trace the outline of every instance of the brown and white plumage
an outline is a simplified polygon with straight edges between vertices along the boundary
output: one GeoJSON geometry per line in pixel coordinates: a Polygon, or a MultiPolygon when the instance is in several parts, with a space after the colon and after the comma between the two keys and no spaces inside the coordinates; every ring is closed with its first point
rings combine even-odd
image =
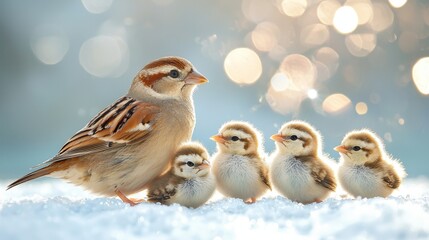
{"type": "Polygon", "coordinates": [[[283,125],[278,133],[271,137],[276,143],[276,150],[271,156],[271,164],[270,171],[272,184],[276,190],[284,196],[294,201],[306,204],[308,203],[324,201],[330,194],[336,190],[336,180],[334,172],[328,163],[327,157],[323,155],[321,138],[319,133],[308,123],[301,121],[292,121],[283,125]]]}
{"type": "Polygon", "coordinates": [[[174,156],[171,169],[166,173],[154,180],[148,187],[148,202],[158,202],[169,205],[175,203],[188,207],[196,208],[208,201],[215,191],[216,185],[214,177],[210,170],[209,156],[207,150],[201,144],[194,142],[190,142],[181,145],[174,156]]]}
{"type": "Polygon", "coordinates": [[[376,134],[369,130],[363,129],[364,130],[353,131],[347,134],[344,138],[341,145],[334,149],[339,152],[341,156],[338,174],[339,180],[342,186],[347,192],[356,197],[358,196],[370,198],[373,197],[388,197],[393,191],[399,187],[403,179],[406,175],[405,171],[401,163],[397,160],[392,158],[385,152],[384,147],[380,139],[376,134]]]}
{"type": "Polygon", "coordinates": [[[239,198],[247,202],[253,203],[269,189],[271,189],[270,182],[268,176],[268,168],[265,162],[265,158],[262,145],[262,136],[253,126],[245,122],[233,121],[225,124],[220,128],[218,135],[212,137],[212,140],[216,141],[218,150],[213,157],[213,172],[216,178],[217,186],[219,192],[228,197],[239,198]]]}
{"type": "Polygon", "coordinates": [[[21,178],[9,185],[8,189],[25,182],[45,175],[65,179],[77,185],[81,185],[94,192],[108,196],[119,195],[123,200],[132,204],[124,195],[131,194],[144,189],[146,184],[166,170],[177,146],[191,138],[195,123],[192,95],[196,85],[207,82],[206,78],[197,72],[190,62],[182,58],[176,57],[165,57],[154,61],[145,66],[134,79],[127,95],[121,98],[98,114],[81,130],[71,137],[55,157],[41,164],[41,168],[21,178]]]}

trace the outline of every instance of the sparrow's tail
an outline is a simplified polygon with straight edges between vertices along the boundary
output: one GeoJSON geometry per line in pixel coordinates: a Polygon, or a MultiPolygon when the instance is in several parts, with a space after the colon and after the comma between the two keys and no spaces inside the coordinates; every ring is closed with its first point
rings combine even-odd
{"type": "Polygon", "coordinates": [[[8,186],[6,190],[10,190],[9,189],[26,182],[32,180],[49,174],[53,172],[54,170],[54,168],[50,165],[34,171],[22,177],[9,185],[8,186]]]}

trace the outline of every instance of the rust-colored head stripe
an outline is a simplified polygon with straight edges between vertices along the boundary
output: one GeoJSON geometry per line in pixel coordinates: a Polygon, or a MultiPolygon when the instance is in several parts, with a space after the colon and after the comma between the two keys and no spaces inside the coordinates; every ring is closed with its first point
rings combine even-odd
{"type": "Polygon", "coordinates": [[[144,73],[139,76],[141,80],[146,86],[150,87],[157,81],[168,75],[168,73],[166,72],[161,72],[147,73],[146,72],[146,75],[144,70],[148,70],[153,69],[164,66],[173,66],[179,69],[180,70],[184,70],[186,67],[187,63],[183,60],[175,58],[162,58],[150,63],[143,68],[143,72],[144,73]]]}

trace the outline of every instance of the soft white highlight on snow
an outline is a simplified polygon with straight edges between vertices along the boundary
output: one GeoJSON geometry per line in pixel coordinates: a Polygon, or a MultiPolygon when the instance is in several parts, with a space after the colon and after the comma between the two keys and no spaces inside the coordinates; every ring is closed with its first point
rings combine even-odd
{"type": "MultiPolygon", "coordinates": [[[[115,198],[98,197],[86,192],[80,188],[57,180],[27,183],[0,194],[0,239],[192,239],[368,239],[429,239],[429,233],[429,180],[425,178],[406,179],[401,189],[389,198],[359,199],[342,199],[337,196],[319,204],[302,205],[292,202],[282,197],[271,194],[254,204],[248,205],[237,199],[223,199],[218,196],[207,204],[197,209],[189,209],[178,205],[166,206],[144,203],[132,208],[115,198]]],[[[0,182],[0,187],[4,190],[8,182],[0,182]]]]}

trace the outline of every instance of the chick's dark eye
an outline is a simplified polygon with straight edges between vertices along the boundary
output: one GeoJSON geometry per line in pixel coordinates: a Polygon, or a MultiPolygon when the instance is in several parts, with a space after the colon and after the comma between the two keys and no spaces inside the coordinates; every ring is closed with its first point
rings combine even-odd
{"type": "Polygon", "coordinates": [[[179,76],[180,75],[178,70],[174,69],[169,72],[169,76],[173,78],[178,78],[179,76]]]}
{"type": "Polygon", "coordinates": [[[357,146],[355,146],[352,148],[354,151],[358,151],[361,150],[361,147],[357,146]]]}
{"type": "Polygon", "coordinates": [[[194,163],[190,161],[189,160],[186,164],[188,165],[186,166],[193,167],[194,165],[194,163]]]}
{"type": "Polygon", "coordinates": [[[235,136],[231,137],[231,140],[234,141],[238,141],[239,139],[239,137],[235,136]]]}
{"type": "Polygon", "coordinates": [[[291,135],[293,136],[290,136],[290,139],[293,141],[297,140],[299,138],[295,135],[291,135]]]}

